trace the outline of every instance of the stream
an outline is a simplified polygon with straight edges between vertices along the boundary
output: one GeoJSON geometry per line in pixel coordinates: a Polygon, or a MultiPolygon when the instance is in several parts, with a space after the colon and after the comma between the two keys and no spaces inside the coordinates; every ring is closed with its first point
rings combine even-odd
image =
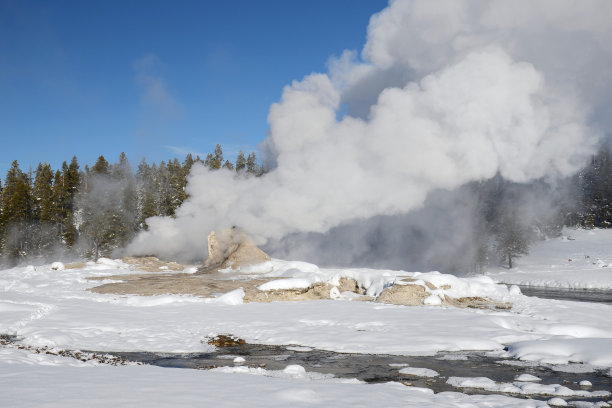
{"type": "Polygon", "coordinates": [[[523,295],[548,299],[567,300],[573,301],[612,304],[612,290],[598,289],[577,289],[555,288],[522,285],[518,285],[523,295]]]}
{"type": "MultiPolygon", "coordinates": [[[[607,391],[612,390],[612,377],[606,376],[606,370],[584,373],[570,373],[560,372],[546,366],[529,367],[512,365],[517,361],[488,356],[484,353],[444,353],[434,356],[411,356],[355,354],[334,352],[303,347],[261,345],[255,344],[243,344],[230,347],[218,347],[215,352],[205,353],[175,354],[163,354],[143,352],[112,353],[128,360],[164,367],[199,369],[207,369],[226,366],[234,366],[233,359],[239,356],[245,359],[244,365],[251,367],[261,367],[267,370],[282,370],[289,365],[297,364],[304,367],[306,371],[332,375],[341,378],[355,378],[368,383],[378,383],[392,381],[401,382],[407,385],[432,389],[434,392],[457,391],[469,394],[489,394],[498,392],[488,392],[481,389],[458,389],[446,383],[447,377],[487,377],[496,381],[512,383],[519,374],[531,374],[542,379],[541,384],[560,384],[575,390],[581,389],[607,391]],[[439,373],[440,377],[426,378],[400,374],[399,370],[404,366],[433,369],[439,373]],[[584,388],[578,385],[583,379],[592,382],[592,387],[584,388]]],[[[595,402],[608,400],[604,398],[564,397],[568,402],[575,400],[595,402]]],[[[514,395],[520,398],[530,398],[546,400],[551,397],[539,395],[514,395]]]]}
{"type": "MultiPolygon", "coordinates": [[[[442,353],[435,356],[407,356],[340,353],[303,347],[260,345],[256,344],[242,344],[229,347],[217,347],[216,351],[207,353],[165,354],[143,352],[123,353],[112,353],[128,360],[164,367],[199,369],[206,369],[235,365],[233,360],[236,356],[245,358],[244,366],[259,367],[269,370],[282,370],[289,365],[295,364],[304,367],[306,371],[332,375],[341,378],[354,378],[369,383],[378,383],[392,381],[401,382],[407,385],[432,389],[434,392],[457,391],[469,394],[489,394],[498,392],[489,392],[481,389],[455,388],[445,382],[450,377],[486,377],[498,382],[512,383],[519,374],[530,374],[542,379],[541,384],[559,384],[575,390],[612,391],[612,379],[605,369],[587,373],[563,372],[546,365],[538,366],[523,365],[515,360],[492,357],[484,353],[442,353]],[[405,366],[435,370],[441,376],[428,378],[401,374],[399,370],[405,366]],[[592,387],[585,388],[578,385],[583,379],[592,382],[592,387]]],[[[612,304],[612,290],[581,290],[520,286],[523,295],[552,299],[612,304]]],[[[610,398],[563,397],[571,406],[571,401],[588,401],[593,403],[606,400],[610,398]]],[[[512,395],[521,398],[529,398],[547,400],[550,396],[538,395],[512,395]]]]}
{"type": "MultiPolygon", "coordinates": [[[[219,335],[218,338],[231,339],[226,343],[208,343],[217,345],[214,351],[201,353],[110,352],[61,350],[58,354],[87,361],[81,353],[86,353],[102,363],[116,365],[124,364],[129,361],[164,367],[192,369],[208,369],[239,365],[262,368],[272,371],[282,370],[291,365],[300,365],[307,371],[333,376],[338,378],[357,379],[367,383],[400,382],[406,385],[431,389],[435,392],[452,391],[470,394],[505,394],[501,392],[492,392],[474,388],[457,388],[446,383],[448,377],[486,377],[497,382],[512,383],[519,374],[530,374],[541,379],[540,384],[559,384],[574,390],[597,391],[612,391],[612,370],[604,369],[587,372],[579,372],[582,365],[575,365],[565,372],[559,367],[544,365],[534,365],[484,352],[452,352],[440,353],[434,356],[409,356],[378,354],[357,354],[336,352],[297,346],[250,344],[241,340],[237,341],[229,335],[219,335]],[[440,374],[436,377],[420,377],[399,373],[403,367],[431,369],[440,374]],[[579,383],[586,380],[593,384],[589,387],[581,387],[579,383]],[[244,363],[234,363],[235,357],[243,357],[244,363]]],[[[612,304],[612,290],[579,290],[557,289],[521,286],[524,295],[553,299],[612,304]]],[[[20,339],[11,335],[1,335],[0,346],[25,348],[33,352],[50,354],[49,350],[20,345],[20,339]]],[[[586,401],[591,403],[612,402],[608,397],[561,397],[572,406],[585,406],[571,402],[586,401]]],[[[535,394],[526,395],[506,394],[521,398],[548,400],[550,396],[535,394]]]]}

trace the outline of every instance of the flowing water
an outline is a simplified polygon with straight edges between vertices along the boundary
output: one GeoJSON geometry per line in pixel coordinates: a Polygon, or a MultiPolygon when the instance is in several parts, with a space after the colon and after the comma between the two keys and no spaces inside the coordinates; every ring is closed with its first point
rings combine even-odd
{"type": "Polygon", "coordinates": [[[519,285],[521,290],[524,295],[542,298],[586,302],[612,304],[612,290],[582,289],[546,288],[548,287],[527,286],[519,285]]]}
{"type": "MultiPolygon", "coordinates": [[[[251,367],[262,367],[268,370],[282,370],[287,366],[293,364],[301,365],[306,371],[327,374],[342,378],[355,378],[370,383],[378,383],[392,381],[402,382],[408,385],[429,388],[436,392],[449,391],[457,391],[472,394],[485,394],[490,393],[479,389],[458,389],[446,384],[447,378],[452,376],[465,377],[487,377],[499,382],[513,382],[518,374],[531,374],[542,379],[541,384],[560,384],[572,389],[584,389],[577,384],[584,379],[589,381],[594,385],[588,390],[612,390],[612,379],[603,370],[589,373],[567,373],[556,371],[546,366],[524,367],[508,364],[511,360],[488,356],[484,353],[449,353],[425,357],[339,353],[316,349],[250,344],[244,344],[238,346],[217,348],[215,352],[205,353],[177,354],[137,353],[112,353],[130,360],[165,367],[204,369],[234,365],[233,358],[239,356],[245,359],[244,365],[251,367]],[[399,370],[404,366],[433,369],[439,373],[440,377],[426,378],[400,374],[399,370]]],[[[603,400],[600,398],[575,397],[576,400],[594,402],[603,400]]],[[[551,397],[532,395],[528,397],[545,400],[551,397]]],[[[569,402],[573,398],[566,398],[569,402]]]]}
{"type": "MultiPolygon", "coordinates": [[[[301,365],[306,371],[331,375],[341,378],[355,378],[368,383],[378,383],[392,381],[401,382],[407,385],[432,389],[434,392],[457,391],[469,394],[488,394],[492,393],[479,389],[458,389],[446,383],[447,377],[486,377],[498,382],[512,383],[519,374],[530,374],[540,378],[542,384],[560,384],[575,390],[612,391],[612,378],[605,369],[587,373],[565,372],[556,370],[551,366],[531,366],[509,359],[504,359],[483,353],[472,352],[464,353],[442,353],[435,356],[407,356],[340,353],[303,347],[250,344],[245,343],[224,347],[217,347],[214,352],[180,354],[140,352],[110,352],[119,359],[164,367],[195,369],[206,369],[236,365],[232,360],[236,357],[244,357],[244,366],[265,368],[267,370],[282,370],[289,365],[301,365]],[[406,366],[431,369],[439,373],[438,377],[426,378],[400,374],[399,370],[406,366]],[[585,388],[579,386],[579,381],[587,380],[592,383],[592,387],[585,388]]],[[[556,289],[522,286],[521,290],[525,295],[545,298],[591,302],[612,303],[612,291],[556,289]]],[[[594,402],[610,400],[608,398],[562,397],[571,405],[573,400],[594,402]]],[[[2,345],[14,344],[19,340],[13,336],[2,336],[2,345]]],[[[527,396],[514,395],[521,398],[529,398],[547,400],[550,396],[534,395],[527,396]]],[[[98,352],[90,351],[88,353],[107,354],[98,352]]]]}

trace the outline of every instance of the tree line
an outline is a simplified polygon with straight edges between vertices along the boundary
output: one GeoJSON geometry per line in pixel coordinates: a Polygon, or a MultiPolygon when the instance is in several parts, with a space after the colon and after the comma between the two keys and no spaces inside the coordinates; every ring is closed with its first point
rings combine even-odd
{"type": "Polygon", "coordinates": [[[222,147],[218,144],[212,153],[208,154],[205,159],[188,154],[182,162],[178,158],[151,164],[143,158],[134,172],[125,153],[121,153],[116,163],[109,163],[104,156],[100,156],[93,166],[81,168],[76,157],[54,171],[48,163],[39,163],[35,170],[23,171],[17,161],[12,162],[3,183],[0,179],[0,262],[7,264],[16,264],[28,257],[69,256],[94,258],[110,255],[114,249],[124,247],[139,231],[148,229],[146,219],[155,216],[174,216],[176,210],[188,196],[185,190],[188,175],[194,163],[200,163],[212,170],[227,170],[248,176],[259,176],[265,173],[254,152],[247,156],[240,150],[234,163],[224,158],[222,147]]]}
{"type": "MultiPolygon", "coordinates": [[[[186,198],[187,176],[195,163],[201,163],[212,170],[231,171],[248,176],[262,176],[265,172],[254,152],[246,156],[241,151],[234,162],[224,159],[221,145],[203,159],[188,154],[182,162],[178,158],[151,165],[144,158],[134,171],[123,152],[112,165],[101,155],[93,166],[81,169],[76,157],[55,171],[46,163],[40,163],[34,171],[22,172],[17,161],[13,162],[0,186],[0,262],[14,264],[28,257],[46,257],[50,255],[98,258],[110,255],[112,251],[125,245],[139,232],[148,228],[146,220],[154,216],[172,216],[186,198]]],[[[526,184],[510,183],[499,176],[465,186],[476,199],[474,235],[477,241],[472,270],[477,270],[488,264],[503,262],[511,269],[514,259],[528,252],[529,246],[535,240],[558,235],[564,226],[612,228],[612,156],[609,148],[603,147],[579,173],[572,177],[552,184],[542,180],[526,184]]]]}

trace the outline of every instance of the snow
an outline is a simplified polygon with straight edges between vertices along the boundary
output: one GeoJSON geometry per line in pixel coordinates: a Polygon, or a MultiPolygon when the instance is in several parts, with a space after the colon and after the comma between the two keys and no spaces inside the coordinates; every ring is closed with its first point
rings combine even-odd
{"type": "Polygon", "coordinates": [[[530,247],[530,254],[514,260],[515,268],[510,270],[501,268],[493,268],[486,273],[497,282],[520,285],[574,289],[612,289],[612,229],[594,229],[590,230],[565,228],[561,237],[552,238],[542,242],[538,242],[530,247]]]}
{"type": "Polygon", "coordinates": [[[568,405],[566,401],[560,398],[556,397],[548,400],[547,403],[552,406],[566,406],[568,405]]]}
{"type": "Polygon", "coordinates": [[[265,369],[258,375],[243,374],[230,370],[224,372],[218,369],[209,371],[165,368],[150,366],[130,366],[120,367],[98,366],[77,367],[60,365],[51,366],[1,363],[0,368],[0,380],[3,401],[11,401],[11,407],[105,407],[112,406],[183,407],[206,406],[241,407],[247,406],[262,407],[325,407],[336,406],[367,407],[374,403],[379,406],[405,408],[429,406],[448,408],[460,406],[485,407],[546,407],[542,401],[524,400],[495,395],[476,395],[472,396],[450,392],[435,394],[421,388],[409,387],[396,383],[373,384],[333,381],[326,379],[295,378],[281,374],[277,377],[265,375],[265,369]]]}
{"type": "MultiPolygon", "coordinates": [[[[325,269],[309,263],[274,260],[239,274],[271,278],[266,290],[306,287],[317,281],[338,286],[341,277],[352,278],[373,297],[395,283],[423,285],[432,301],[418,308],[352,300],[356,295],[349,292],[337,293],[336,300],[301,302],[244,303],[244,290],[238,289],[211,299],[176,295],[140,296],[96,294],[86,290],[101,283],[86,278],[122,274],[144,273],[118,260],[102,259],[79,268],[56,264],[18,267],[0,271],[0,333],[17,335],[26,346],[74,350],[176,352],[210,352],[213,348],[206,341],[219,334],[232,334],[250,343],[284,345],[288,350],[308,352],[314,348],[349,353],[412,355],[439,355],[440,360],[466,359],[465,351],[490,351],[494,357],[519,359],[505,361],[509,364],[531,366],[544,365],[560,371],[589,372],[603,368],[612,374],[612,305],[541,299],[523,296],[518,288],[496,283],[507,270],[485,276],[462,278],[436,272],[413,272],[367,269],[325,269]],[[445,306],[432,300],[446,297],[479,296],[512,303],[512,310],[466,309],[445,306]]],[[[0,350],[0,387],[5,401],[16,401],[13,406],[101,406],[116,405],[185,406],[212,404],[241,407],[247,399],[252,405],[279,406],[359,406],[375,404],[385,406],[546,406],[543,402],[492,395],[466,395],[454,392],[433,394],[428,390],[396,384],[365,384],[305,371],[301,366],[289,366],[277,372],[249,366],[237,356],[230,356],[236,365],[207,371],[139,366],[113,367],[4,346],[0,350]]],[[[475,387],[495,392],[510,392],[522,395],[585,396],[602,395],[599,390],[573,390],[558,384],[538,384],[536,378],[523,373],[510,383],[497,383],[487,378],[453,378],[447,380],[458,387],[475,387]]],[[[606,263],[610,262],[611,244],[606,251],[592,236],[607,240],[607,231],[571,231],[573,240],[552,240],[542,243],[551,247],[543,252],[550,255],[555,247],[565,246],[567,257],[592,244],[591,254],[606,263]]],[[[555,282],[554,268],[541,272],[524,257],[518,262],[524,279],[547,272],[551,282],[555,282]]],[[[578,287],[601,286],[601,280],[589,280],[594,276],[573,271],[572,284],[578,287]]],[[[421,376],[434,375],[434,370],[404,366],[397,368],[404,374],[421,376]]],[[[568,274],[558,274],[558,285],[563,285],[568,274]]],[[[537,247],[531,254],[544,262],[537,247]]],[[[598,271],[612,271],[595,265],[598,271]]]]}
{"type": "Polygon", "coordinates": [[[291,279],[283,279],[270,281],[263,284],[258,287],[258,289],[264,291],[277,290],[296,289],[300,289],[307,288],[314,283],[307,279],[293,278],[291,279]]]}
{"type": "Polygon", "coordinates": [[[543,395],[573,397],[606,397],[611,394],[607,391],[596,391],[574,390],[559,384],[540,384],[532,382],[526,382],[516,381],[512,383],[496,382],[486,377],[449,377],[447,383],[456,387],[463,388],[471,388],[482,389],[487,391],[526,395],[543,395]]]}
{"type": "Polygon", "coordinates": [[[222,295],[209,302],[214,303],[228,305],[235,305],[244,304],[243,300],[245,296],[245,291],[241,288],[234,290],[222,295]]]}
{"type": "MultiPolygon", "coordinates": [[[[610,349],[612,345],[609,332],[598,332],[596,329],[592,328],[595,338],[586,338],[588,333],[572,332],[575,328],[570,326],[565,330],[552,330],[552,332],[558,332],[560,337],[567,336],[572,336],[572,338],[565,338],[543,339],[537,342],[530,341],[513,343],[509,347],[509,354],[522,360],[529,360],[552,364],[567,364],[570,362],[585,362],[597,366],[608,366],[612,365],[612,357],[610,354],[610,349]],[[608,338],[599,338],[597,337],[605,335],[608,338]]],[[[585,326],[585,332],[588,332],[589,328],[585,326]]]]}
{"type": "Polygon", "coordinates": [[[400,375],[401,374],[414,376],[421,377],[435,377],[439,376],[439,373],[434,370],[425,368],[410,367],[406,367],[399,370],[400,375]]]}
{"type": "Polygon", "coordinates": [[[515,377],[515,381],[528,382],[537,382],[542,380],[538,377],[533,375],[527,374],[521,374],[515,377]]]}
{"type": "Polygon", "coordinates": [[[429,296],[423,300],[423,304],[432,306],[435,305],[441,305],[442,301],[440,297],[437,295],[431,295],[429,296]]]}

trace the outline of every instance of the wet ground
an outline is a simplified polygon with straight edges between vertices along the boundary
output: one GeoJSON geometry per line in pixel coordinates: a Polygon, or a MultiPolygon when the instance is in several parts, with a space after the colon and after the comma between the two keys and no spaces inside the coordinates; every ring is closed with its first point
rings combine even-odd
{"type": "MultiPolygon", "coordinates": [[[[532,374],[542,379],[541,384],[561,384],[572,389],[584,389],[577,384],[583,380],[588,380],[594,385],[588,390],[612,390],[612,378],[607,376],[604,370],[591,373],[566,373],[555,371],[547,367],[519,367],[502,363],[504,359],[488,356],[484,353],[449,353],[426,357],[337,353],[323,350],[286,346],[276,346],[249,344],[243,344],[238,346],[218,348],[216,352],[193,354],[119,353],[114,354],[129,360],[165,367],[204,369],[234,365],[233,359],[239,355],[245,359],[244,365],[252,367],[262,367],[268,370],[283,370],[287,365],[296,364],[303,366],[307,372],[317,372],[343,378],[355,378],[370,383],[376,383],[392,381],[402,382],[408,385],[430,388],[436,392],[447,391],[458,391],[470,394],[486,394],[486,391],[474,389],[458,389],[446,384],[447,378],[452,376],[465,377],[487,377],[499,382],[513,382],[516,376],[522,374],[532,374]],[[407,364],[411,367],[428,368],[438,372],[441,377],[425,378],[399,374],[399,370],[407,364]]],[[[520,397],[546,400],[551,397],[533,395],[520,397]]],[[[579,397],[575,400],[596,402],[603,400],[579,397]]]]}

